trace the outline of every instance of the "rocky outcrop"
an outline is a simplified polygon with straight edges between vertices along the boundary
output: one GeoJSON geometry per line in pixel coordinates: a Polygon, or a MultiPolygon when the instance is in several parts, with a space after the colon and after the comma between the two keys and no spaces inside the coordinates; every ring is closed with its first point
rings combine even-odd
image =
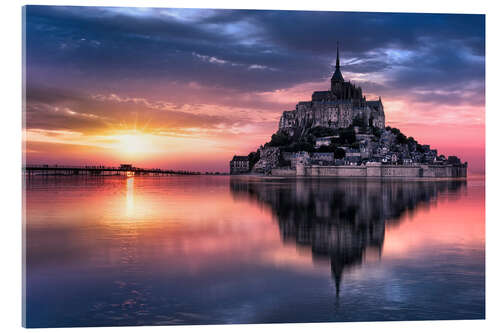
{"type": "Polygon", "coordinates": [[[382,129],[385,127],[385,115],[383,110],[383,106],[381,101],[362,103],[358,105],[349,101],[344,101],[333,100],[329,101],[322,101],[300,102],[293,111],[284,111],[280,119],[279,130],[290,136],[299,137],[305,134],[308,129],[316,127],[323,127],[335,129],[342,128],[346,128],[353,125],[356,121],[361,125],[376,127],[382,129]]]}
{"type": "Polygon", "coordinates": [[[261,147],[259,150],[260,154],[260,158],[258,162],[253,166],[252,172],[264,173],[266,174],[270,173],[272,169],[277,167],[279,163],[280,157],[281,151],[280,153],[280,148],[276,147],[261,147]]]}

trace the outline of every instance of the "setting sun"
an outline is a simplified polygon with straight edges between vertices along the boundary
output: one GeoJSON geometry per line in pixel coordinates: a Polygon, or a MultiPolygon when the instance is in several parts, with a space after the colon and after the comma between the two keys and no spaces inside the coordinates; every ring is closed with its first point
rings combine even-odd
{"type": "Polygon", "coordinates": [[[130,133],[113,136],[113,140],[117,141],[113,146],[120,154],[124,154],[129,156],[133,156],[142,155],[154,152],[154,139],[153,135],[142,133],[135,131],[130,133]]]}

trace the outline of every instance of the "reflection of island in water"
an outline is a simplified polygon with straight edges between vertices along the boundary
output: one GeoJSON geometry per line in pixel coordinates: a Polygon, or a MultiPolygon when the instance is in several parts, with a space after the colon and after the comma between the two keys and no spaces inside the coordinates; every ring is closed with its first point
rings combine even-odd
{"type": "Polygon", "coordinates": [[[386,223],[394,224],[399,222],[404,213],[410,214],[419,208],[427,206],[441,193],[452,192],[459,194],[461,189],[465,188],[466,180],[438,181],[367,180],[317,179],[279,180],[256,180],[232,178],[230,184],[231,192],[235,198],[247,197],[269,206],[277,218],[283,242],[293,240],[299,245],[311,247],[313,258],[326,258],[330,260],[332,276],[335,282],[338,297],[342,274],[344,270],[361,264],[367,249],[375,249],[381,255],[384,240],[386,223]]]}

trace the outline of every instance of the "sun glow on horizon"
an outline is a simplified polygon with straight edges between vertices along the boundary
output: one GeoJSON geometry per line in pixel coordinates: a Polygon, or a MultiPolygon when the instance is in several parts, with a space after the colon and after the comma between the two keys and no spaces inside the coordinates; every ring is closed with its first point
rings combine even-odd
{"type": "Polygon", "coordinates": [[[132,157],[142,155],[154,153],[156,152],[154,140],[154,135],[142,133],[137,131],[133,131],[133,132],[111,136],[110,139],[116,142],[111,147],[121,154],[132,157]]]}

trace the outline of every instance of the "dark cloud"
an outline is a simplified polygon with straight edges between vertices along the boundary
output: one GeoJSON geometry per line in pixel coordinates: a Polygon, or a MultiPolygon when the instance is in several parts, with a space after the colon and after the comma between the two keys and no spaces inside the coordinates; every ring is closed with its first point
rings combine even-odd
{"type": "MultiPolygon", "coordinates": [[[[77,96],[65,95],[63,91],[52,90],[50,94],[40,93],[37,88],[44,84],[63,87],[88,93],[115,92],[134,89],[140,93],[157,90],[168,82],[177,82],[185,86],[191,82],[220,91],[221,100],[242,94],[283,89],[301,83],[319,81],[330,75],[335,54],[336,40],[340,41],[342,60],[346,72],[384,75],[384,84],[376,83],[364,85],[365,91],[380,95],[384,93],[411,94],[416,90],[437,89],[450,92],[449,97],[444,94],[415,94],[414,98],[440,99],[465,98],[456,92],[457,84],[471,87],[467,98],[484,101],[484,74],[485,23],[483,15],[412,14],[291,11],[133,9],[129,8],[29,6],[26,9],[26,33],[28,101],[50,105],[57,103],[72,106],[77,104],[109,116],[115,109],[105,110],[82,97],[81,93],[77,96]]],[[[64,122],[58,116],[50,120],[37,120],[48,125],[64,122]]],[[[207,124],[229,121],[201,116],[207,124]]],[[[171,119],[190,122],[190,117],[184,119],[182,113],[171,119]]],[[[122,105],[122,112],[130,112],[136,106],[122,105]]],[[[29,118],[30,122],[36,123],[35,118],[29,118]]]]}

